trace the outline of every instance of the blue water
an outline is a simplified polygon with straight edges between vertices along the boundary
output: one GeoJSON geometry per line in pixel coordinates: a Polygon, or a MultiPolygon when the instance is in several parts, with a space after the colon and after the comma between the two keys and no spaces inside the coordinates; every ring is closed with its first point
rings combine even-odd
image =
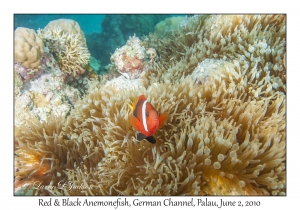
{"type": "Polygon", "coordinates": [[[81,30],[83,30],[84,34],[90,34],[94,32],[98,33],[102,32],[102,29],[101,24],[105,16],[105,14],[88,14],[84,15],[78,14],[15,14],[14,17],[14,30],[18,27],[24,27],[34,29],[36,30],[40,28],[44,28],[50,21],[60,19],[62,18],[75,20],[80,26],[81,30]]]}
{"type": "Polygon", "coordinates": [[[183,14],[108,14],[38,14],[14,14],[14,30],[18,27],[24,27],[36,30],[40,28],[43,29],[50,21],[64,18],[65,19],[71,19],[77,22],[84,33],[86,40],[87,46],[91,55],[101,63],[101,70],[104,71],[106,65],[110,64],[110,58],[116,49],[123,46],[125,44],[129,37],[135,35],[140,38],[145,35],[148,35],[151,31],[153,34],[155,25],[166,18],[173,16],[187,16],[183,14]]]}

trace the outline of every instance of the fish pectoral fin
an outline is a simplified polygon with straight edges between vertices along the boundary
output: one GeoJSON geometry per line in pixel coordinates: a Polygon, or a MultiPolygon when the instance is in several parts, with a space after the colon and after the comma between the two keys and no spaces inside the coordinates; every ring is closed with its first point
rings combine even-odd
{"type": "Polygon", "coordinates": [[[167,120],[169,116],[168,113],[162,113],[159,117],[159,128],[163,127],[167,120]]]}
{"type": "Polygon", "coordinates": [[[146,139],[147,136],[143,135],[145,134],[139,133],[137,136],[137,140],[140,141],[144,139],[146,139]]]}
{"type": "Polygon", "coordinates": [[[129,107],[131,110],[132,113],[133,111],[133,106],[128,103],[126,103],[129,107]]]}
{"type": "Polygon", "coordinates": [[[153,144],[157,143],[156,142],[155,138],[152,136],[148,136],[147,138],[146,136],[146,140],[153,144]]]}

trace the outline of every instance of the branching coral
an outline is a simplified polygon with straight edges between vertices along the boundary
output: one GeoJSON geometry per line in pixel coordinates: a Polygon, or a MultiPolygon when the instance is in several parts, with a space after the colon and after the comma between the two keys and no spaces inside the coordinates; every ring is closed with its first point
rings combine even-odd
{"type": "MultiPolygon", "coordinates": [[[[71,182],[75,186],[84,186],[80,188],[55,188],[54,190],[38,189],[36,194],[83,195],[286,195],[286,134],[286,106],[285,85],[274,69],[262,70],[263,64],[253,58],[240,60],[242,51],[226,52],[228,48],[220,46],[216,57],[205,56],[202,44],[189,43],[188,39],[179,36],[179,44],[169,49],[173,50],[182,45],[183,55],[176,53],[169,64],[165,59],[171,56],[166,52],[160,53],[156,71],[148,75],[149,85],[135,89],[115,88],[115,84],[105,84],[94,82],[90,87],[88,94],[78,101],[66,120],[58,124],[56,119],[49,119],[48,123],[29,125],[32,132],[22,125],[17,128],[15,148],[17,154],[23,153],[17,161],[24,164],[18,166],[16,177],[23,178],[22,182],[27,183],[40,178],[45,185],[58,186],[60,180],[71,182]],[[157,143],[153,145],[145,141],[136,141],[137,131],[129,124],[130,108],[125,104],[132,102],[143,93],[159,113],[168,112],[169,118],[166,125],[155,133],[157,143]],[[37,157],[37,167],[42,167],[45,159],[38,153],[41,152],[52,160],[59,154],[54,163],[48,162],[47,169],[51,176],[58,171],[61,178],[54,178],[51,182],[25,164],[29,161],[24,157],[31,156],[37,157]],[[51,146],[37,149],[44,142],[51,146]],[[38,139],[32,136],[33,130],[38,134],[38,139]],[[195,74],[185,77],[182,75],[192,73],[195,68],[195,74]],[[228,60],[221,59],[225,56],[233,55],[228,60]],[[183,70],[178,67],[184,64],[188,65],[183,70]],[[174,80],[170,77],[174,73],[174,80]],[[178,70],[177,74],[172,71],[178,70]]],[[[265,33],[283,27],[278,23],[281,17],[269,18],[270,27],[265,25],[265,16],[258,25],[251,16],[248,26],[252,28],[258,27],[265,33]]],[[[223,16],[203,17],[197,29],[202,35],[209,32],[205,24],[216,18],[214,24],[223,16]]],[[[200,20],[194,16],[186,27],[187,30],[200,20]]],[[[191,35],[197,40],[203,39],[194,32],[185,36],[191,35]]],[[[247,21],[239,16],[231,20],[234,25],[236,20],[247,21]]],[[[273,40],[273,36],[284,36],[284,34],[275,35],[270,32],[268,40],[273,40]]],[[[277,53],[269,62],[279,65],[276,60],[277,53]]],[[[266,54],[259,54],[263,59],[267,59],[266,54]]],[[[280,38],[275,38],[278,42],[285,41],[280,38]]],[[[248,32],[241,29],[237,33],[248,32]]]]}
{"type": "Polygon", "coordinates": [[[37,35],[34,30],[26,28],[20,27],[19,27],[15,30],[14,47],[15,45],[14,54],[14,60],[18,62],[24,66],[24,67],[33,69],[38,67],[40,65],[42,56],[43,56],[44,50],[44,45],[42,41],[37,35]]]}
{"type": "Polygon", "coordinates": [[[71,19],[58,19],[56,20],[50,21],[45,27],[44,29],[47,30],[54,31],[58,28],[57,27],[61,28],[65,33],[76,34],[80,35],[79,36],[79,40],[83,47],[87,47],[86,44],[86,40],[83,32],[80,28],[79,24],[75,21],[71,19]]]}
{"type": "Polygon", "coordinates": [[[78,24],[74,21],[68,20],[57,20],[57,22],[51,21],[43,30],[39,30],[38,34],[46,43],[51,52],[55,54],[58,59],[58,63],[62,71],[66,72],[68,74],[72,74],[74,77],[78,74],[83,74],[85,71],[84,67],[89,64],[90,54],[86,46],[84,35],[80,29],[78,24]]]}

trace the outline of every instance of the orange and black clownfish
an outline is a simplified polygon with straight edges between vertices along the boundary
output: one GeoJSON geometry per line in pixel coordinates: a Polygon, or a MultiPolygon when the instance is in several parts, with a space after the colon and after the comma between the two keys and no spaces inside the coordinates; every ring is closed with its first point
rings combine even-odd
{"type": "Polygon", "coordinates": [[[131,119],[131,123],[134,128],[140,132],[137,136],[137,140],[141,140],[145,139],[149,141],[150,143],[155,144],[156,142],[155,137],[154,139],[153,135],[157,130],[157,129],[162,127],[168,116],[168,114],[164,113],[159,116],[158,113],[153,107],[146,99],[144,95],[140,95],[138,99],[132,106],[128,104],[130,107],[133,114],[132,118],[131,119]]]}

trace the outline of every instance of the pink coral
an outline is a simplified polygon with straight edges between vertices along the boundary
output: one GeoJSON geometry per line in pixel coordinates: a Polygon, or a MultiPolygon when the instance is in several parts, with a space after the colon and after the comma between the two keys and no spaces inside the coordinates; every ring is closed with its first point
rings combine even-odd
{"type": "Polygon", "coordinates": [[[41,67],[35,69],[29,68],[27,68],[20,63],[15,61],[14,66],[15,71],[20,74],[21,77],[26,81],[28,81],[36,78],[40,76],[44,71],[41,67]]]}
{"type": "Polygon", "coordinates": [[[127,56],[124,52],[121,57],[121,58],[123,61],[123,65],[120,70],[122,72],[127,72],[134,73],[132,72],[137,71],[139,72],[143,70],[144,69],[144,65],[142,60],[141,60],[136,56],[133,57],[127,56]]]}
{"type": "Polygon", "coordinates": [[[147,50],[144,46],[142,46],[141,42],[138,37],[132,36],[134,37],[130,37],[125,46],[122,47],[117,49],[111,57],[111,61],[113,62],[119,73],[120,73],[129,79],[134,79],[139,78],[140,74],[144,71],[148,69],[148,66],[154,62],[156,55],[156,54],[155,50],[151,48],[147,50]]]}

